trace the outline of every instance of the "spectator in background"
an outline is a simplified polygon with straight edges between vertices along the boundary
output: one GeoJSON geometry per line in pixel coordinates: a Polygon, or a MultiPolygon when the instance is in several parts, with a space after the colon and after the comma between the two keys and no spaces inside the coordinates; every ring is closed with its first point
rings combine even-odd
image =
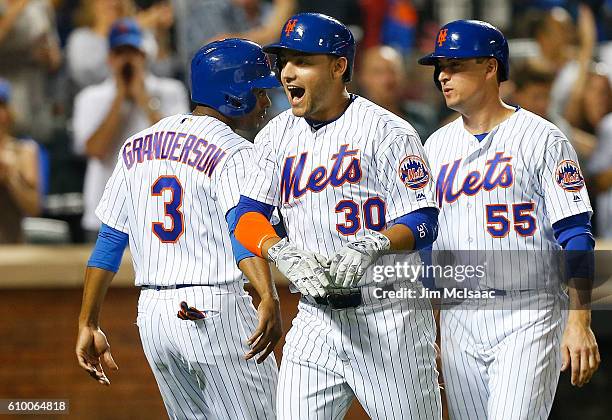
{"type": "MultiPolygon", "coordinates": [[[[363,28],[362,4],[365,0],[297,0],[297,12],[312,12],[321,13],[335,18],[350,28],[357,42],[362,38],[363,28]]],[[[379,8],[385,8],[388,0],[368,0],[377,2],[379,8]]],[[[281,23],[280,27],[284,26],[281,23]]]]}
{"type": "MultiPolygon", "coordinates": [[[[177,49],[180,61],[187,67],[196,51],[208,40],[222,33],[238,32],[244,29],[246,18],[243,10],[233,5],[230,0],[172,0],[176,23],[177,49]]],[[[184,77],[189,78],[187,72],[184,77]]]]}
{"type": "Polygon", "coordinates": [[[247,26],[252,28],[253,27],[261,26],[265,23],[265,19],[270,16],[269,15],[273,8],[272,3],[267,1],[255,0],[232,0],[235,5],[243,9],[247,20],[247,26]]]}
{"type": "Polygon", "coordinates": [[[151,72],[156,75],[162,77],[174,77],[182,71],[182,65],[179,61],[172,44],[171,33],[171,29],[174,24],[174,12],[171,3],[169,1],[159,1],[137,15],[137,21],[143,28],[147,28],[153,36],[154,40],[152,44],[149,63],[151,72]]]}
{"type": "Polygon", "coordinates": [[[571,16],[564,8],[556,7],[549,10],[538,12],[534,11],[531,15],[525,18],[531,21],[531,35],[536,41],[539,47],[539,52],[534,65],[543,65],[547,66],[549,70],[558,71],[574,58],[574,50],[576,29],[571,16]]]}
{"type": "Polygon", "coordinates": [[[418,21],[417,11],[413,6],[411,0],[389,0],[389,9],[384,20],[382,35],[382,42],[383,44],[392,46],[400,51],[403,56],[408,56],[411,52],[415,43],[416,29],[418,21]]]}
{"type": "Polygon", "coordinates": [[[509,102],[522,107],[554,123],[567,137],[574,147],[582,163],[586,163],[594,151],[596,143],[596,138],[591,134],[571,125],[568,121],[558,115],[554,117],[550,115],[550,103],[551,91],[555,78],[555,73],[545,68],[535,67],[527,62],[521,65],[514,67],[510,73],[514,87],[509,102]]]}
{"type": "MultiPolygon", "coordinates": [[[[226,38],[242,38],[251,40],[261,45],[268,44],[276,41],[287,19],[295,12],[297,0],[272,0],[266,4],[261,0],[173,0],[176,19],[177,47],[179,56],[185,67],[184,76],[187,81],[190,69],[188,65],[194,53],[204,44],[216,40],[226,38]]],[[[268,91],[272,105],[265,118],[270,119],[290,107],[283,88],[276,88],[268,91]]],[[[256,132],[239,132],[246,138],[253,139],[256,132]]]]}
{"type": "MultiPolygon", "coordinates": [[[[160,53],[155,36],[159,32],[167,31],[173,20],[171,6],[166,2],[159,2],[147,9],[136,13],[136,7],[133,0],[82,0],[74,16],[78,26],[70,34],[67,41],[66,51],[69,75],[79,89],[94,84],[100,83],[110,75],[110,70],[107,65],[108,49],[107,36],[111,26],[117,19],[132,17],[138,22],[143,32],[143,49],[150,60],[157,61],[160,53]]],[[[161,48],[162,62],[165,58],[167,49],[161,48]]]]}
{"type": "Polygon", "coordinates": [[[574,87],[574,91],[565,109],[564,116],[571,124],[591,133],[595,133],[600,122],[603,117],[608,112],[609,90],[609,79],[606,72],[607,70],[603,65],[594,63],[587,69],[581,70],[574,87]]]}
{"type": "Polygon", "coordinates": [[[143,47],[143,35],[137,23],[131,19],[121,19],[112,25],[109,37],[110,50],[108,64],[112,72],[110,77],[100,84],[88,87],[79,93],[75,99],[73,123],[75,152],[88,156],[88,162],[84,186],[84,214],[82,222],[87,238],[95,240],[99,226],[99,221],[94,212],[106,184],[115,166],[118,151],[124,140],[131,135],[155,123],[165,116],[188,112],[188,94],[180,81],[156,77],[147,71],[145,54],[143,47]]]}
{"type": "Polygon", "coordinates": [[[383,24],[387,13],[387,0],[360,0],[360,4],[363,26],[363,36],[360,43],[361,47],[366,49],[377,46],[381,44],[381,36],[383,24]]]}
{"type": "Polygon", "coordinates": [[[232,37],[245,38],[261,44],[267,44],[275,41],[287,18],[292,15],[296,7],[296,0],[272,0],[272,8],[268,10],[266,17],[253,15],[254,12],[262,13],[265,9],[259,6],[260,0],[172,0],[176,19],[177,48],[180,61],[186,65],[185,76],[188,80],[188,64],[195,53],[202,45],[213,40],[232,37]]]}
{"type": "Polygon", "coordinates": [[[47,99],[49,75],[57,70],[61,63],[61,55],[55,25],[53,10],[46,0],[0,0],[0,77],[6,78],[12,86],[12,107],[15,111],[14,120],[14,130],[19,135],[30,135],[44,142],[49,140],[52,127],[51,105],[47,99]],[[36,124],[31,123],[34,116],[36,117],[36,124]]]}
{"type": "Polygon", "coordinates": [[[415,45],[416,32],[418,21],[418,12],[411,0],[360,0],[363,17],[364,35],[362,44],[364,48],[369,48],[380,44],[392,46],[400,52],[404,57],[408,57],[412,51],[415,45]]]}
{"type": "Polygon", "coordinates": [[[513,68],[511,72],[514,89],[510,101],[514,104],[519,106],[544,118],[548,119],[548,112],[550,101],[550,91],[555,78],[555,72],[537,68],[527,64],[513,68]]]}
{"type": "Polygon", "coordinates": [[[23,234],[21,224],[24,216],[37,216],[41,210],[41,202],[39,190],[39,176],[38,147],[33,140],[19,140],[12,136],[11,132],[13,123],[12,112],[10,108],[11,88],[9,83],[4,79],[0,79],[0,229],[0,244],[15,243],[23,242],[23,234]]]}
{"type": "Polygon", "coordinates": [[[109,71],[107,66],[108,44],[107,37],[112,24],[118,19],[133,15],[135,11],[135,6],[131,0],[81,0],[75,15],[76,28],[69,35],[66,46],[66,53],[69,75],[79,89],[92,84],[98,84],[108,77],[109,71]]]}
{"type": "Polygon", "coordinates": [[[556,77],[552,87],[549,115],[553,118],[564,116],[566,107],[571,106],[578,96],[586,94],[580,87],[580,74],[584,75],[587,69],[591,66],[597,37],[595,19],[589,6],[580,3],[578,10],[578,16],[577,25],[574,24],[570,15],[565,9],[556,7],[534,19],[532,26],[534,36],[540,48],[540,52],[536,59],[531,61],[531,65],[545,68],[556,73],[556,77]]]}
{"type": "Polygon", "coordinates": [[[246,16],[248,24],[245,29],[237,33],[226,33],[224,37],[235,37],[248,39],[263,45],[276,41],[281,28],[289,17],[295,12],[296,6],[296,0],[272,0],[271,7],[265,7],[262,0],[231,0],[234,4],[242,9],[246,16]]]}
{"type": "Polygon", "coordinates": [[[591,183],[597,196],[595,214],[597,225],[597,235],[612,240],[612,90],[610,78],[600,73],[594,73],[590,78],[586,87],[590,93],[585,99],[585,119],[587,123],[594,126],[597,139],[597,147],[588,166],[591,177],[591,183]]]}
{"type": "Polygon", "coordinates": [[[422,103],[417,104],[404,100],[404,95],[407,79],[402,57],[398,51],[388,46],[376,46],[368,49],[362,54],[360,64],[357,68],[356,77],[361,95],[411,123],[415,128],[423,142],[436,129],[436,117],[434,111],[428,111],[427,106],[422,103]]]}

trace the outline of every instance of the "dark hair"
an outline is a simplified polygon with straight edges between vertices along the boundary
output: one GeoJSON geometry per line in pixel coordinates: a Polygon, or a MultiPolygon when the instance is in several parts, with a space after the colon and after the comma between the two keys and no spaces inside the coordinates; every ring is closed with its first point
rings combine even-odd
{"type": "Polygon", "coordinates": [[[524,63],[513,69],[514,76],[512,79],[514,82],[517,90],[521,90],[532,84],[543,84],[550,85],[554,82],[555,76],[554,72],[544,69],[537,68],[528,63],[524,63]]]}

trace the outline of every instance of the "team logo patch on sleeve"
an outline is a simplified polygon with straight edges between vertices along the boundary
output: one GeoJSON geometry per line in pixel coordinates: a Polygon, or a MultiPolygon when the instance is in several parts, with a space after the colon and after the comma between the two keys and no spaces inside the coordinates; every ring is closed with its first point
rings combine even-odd
{"type": "Polygon", "coordinates": [[[430,180],[430,173],[424,161],[419,156],[413,155],[409,155],[402,160],[399,166],[399,170],[398,171],[400,179],[405,186],[413,190],[416,190],[424,188],[430,180]]]}
{"type": "Polygon", "coordinates": [[[566,191],[571,192],[576,192],[581,190],[585,186],[584,178],[577,163],[572,160],[564,160],[557,166],[556,173],[556,180],[559,186],[566,191]]]}

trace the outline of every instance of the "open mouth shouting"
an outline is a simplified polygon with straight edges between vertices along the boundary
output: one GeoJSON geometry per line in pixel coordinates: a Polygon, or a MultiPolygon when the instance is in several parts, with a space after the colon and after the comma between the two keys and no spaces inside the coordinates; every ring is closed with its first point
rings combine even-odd
{"type": "Polygon", "coordinates": [[[301,103],[305,93],[305,89],[301,87],[294,85],[287,85],[286,88],[288,96],[289,101],[292,107],[298,106],[301,103]]]}

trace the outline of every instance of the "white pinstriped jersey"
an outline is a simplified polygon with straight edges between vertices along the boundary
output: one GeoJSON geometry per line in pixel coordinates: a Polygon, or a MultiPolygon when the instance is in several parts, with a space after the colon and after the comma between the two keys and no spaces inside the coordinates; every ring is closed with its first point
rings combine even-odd
{"type": "Polygon", "coordinates": [[[164,286],[177,284],[216,285],[243,280],[234,260],[225,215],[239,201],[239,185],[246,179],[245,168],[252,152],[252,146],[248,141],[234,133],[227,125],[212,117],[180,114],[163,119],[153,126],[130,137],[122,146],[116,167],[107,184],[96,213],[102,222],[129,235],[129,241],[136,274],[136,285],[153,285],[164,286]]]}
{"type": "MultiPolygon", "coordinates": [[[[289,240],[298,247],[330,257],[340,248],[364,233],[364,228],[383,230],[389,221],[423,207],[435,207],[433,188],[429,167],[418,135],[410,124],[366,99],[356,96],[345,112],[336,120],[316,130],[311,127],[304,118],[295,117],[289,109],[273,119],[260,132],[255,140],[255,157],[249,170],[250,180],[242,191],[243,195],[280,208],[285,221],[289,240]]],[[[360,284],[370,283],[366,273],[360,284]]]]}
{"type": "Polygon", "coordinates": [[[438,237],[433,246],[433,250],[524,251],[545,251],[524,254],[524,260],[511,262],[508,254],[495,253],[493,259],[489,258],[485,286],[498,289],[537,289],[553,270],[553,251],[561,249],[553,235],[552,224],[569,216],[592,211],[584,181],[575,152],[567,139],[553,124],[524,109],[518,109],[512,116],[497,126],[480,142],[464,128],[461,117],[441,128],[429,137],[425,147],[436,182],[436,196],[440,208],[438,237]]]}

